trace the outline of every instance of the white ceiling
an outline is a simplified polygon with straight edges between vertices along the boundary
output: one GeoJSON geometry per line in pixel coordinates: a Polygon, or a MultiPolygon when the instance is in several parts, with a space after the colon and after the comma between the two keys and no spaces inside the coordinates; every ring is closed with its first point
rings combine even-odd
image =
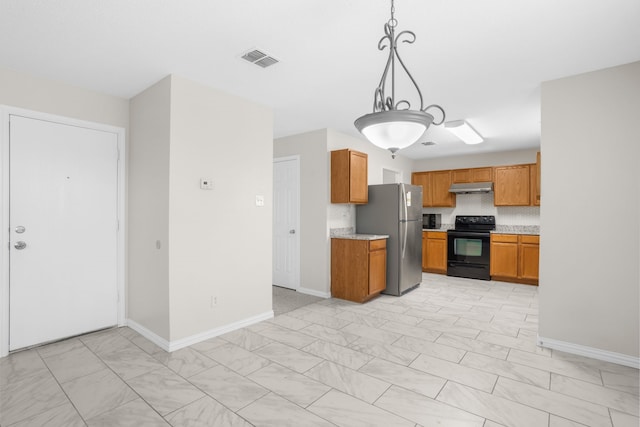
{"type": "MultiPolygon", "coordinates": [[[[374,91],[383,70],[387,54],[376,49],[390,10],[390,0],[115,0],[0,0],[0,66],[129,99],[171,72],[269,106],[275,111],[274,137],[280,137],[327,127],[358,136],[352,121],[372,109],[374,91]],[[239,58],[251,48],[259,48],[282,61],[264,70],[239,58]]],[[[431,126],[424,139],[438,143],[434,147],[416,144],[400,153],[414,159],[538,147],[540,138],[540,82],[640,60],[640,0],[396,0],[397,30],[414,30],[417,42],[399,46],[401,56],[421,88],[426,104],[440,104],[446,111],[448,120],[467,119],[487,140],[478,146],[467,146],[439,127],[431,126]]],[[[399,79],[398,97],[414,99],[415,92],[403,87],[399,79]]]]}

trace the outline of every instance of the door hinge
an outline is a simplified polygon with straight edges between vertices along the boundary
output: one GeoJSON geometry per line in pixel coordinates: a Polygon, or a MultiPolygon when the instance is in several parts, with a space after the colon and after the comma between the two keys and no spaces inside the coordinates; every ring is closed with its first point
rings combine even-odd
{"type": "Polygon", "coordinates": [[[118,219],[116,222],[116,231],[119,231],[120,227],[120,222],[118,219]]]}
{"type": "Polygon", "coordinates": [[[117,149],[117,161],[121,160],[120,159],[120,151],[118,147],[117,149]]]}

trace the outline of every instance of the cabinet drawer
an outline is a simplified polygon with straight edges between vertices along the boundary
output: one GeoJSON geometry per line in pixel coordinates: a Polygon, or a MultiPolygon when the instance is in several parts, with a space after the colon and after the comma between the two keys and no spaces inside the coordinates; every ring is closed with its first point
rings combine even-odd
{"type": "Polygon", "coordinates": [[[369,242],[369,247],[370,251],[378,250],[387,248],[386,247],[386,239],[381,239],[377,240],[373,240],[369,242]]]}
{"type": "Polygon", "coordinates": [[[447,238],[447,233],[445,232],[440,232],[428,231],[426,232],[426,238],[431,239],[441,239],[446,240],[447,238]]]}
{"type": "Polygon", "coordinates": [[[518,235],[508,234],[491,234],[491,241],[494,242],[515,243],[519,242],[518,241],[518,235]]]}
{"type": "Polygon", "coordinates": [[[537,235],[521,235],[520,237],[520,241],[521,243],[534,244],[539,244],[539,236],[537,235]]]}

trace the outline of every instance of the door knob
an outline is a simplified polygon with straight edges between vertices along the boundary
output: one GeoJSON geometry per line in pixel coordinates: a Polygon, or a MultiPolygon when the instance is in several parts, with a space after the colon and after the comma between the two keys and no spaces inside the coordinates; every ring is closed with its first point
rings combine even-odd
{"type": "Polygon", "coordinates": [[[21,234],[25,232],[26,230],[27,229],[23,226],[18,226],[15,228],[15,232],[19,234],[21,234]]]}
{"type": "Polygon", "coordinates": [[[295,234],[295,229],[292,229],[288,232],[291,234],[295,234]]]}
{"type": "Polygon", "coordinates": [[[14,247],[18,250],[22,250],[26,248],[27,246],[27,244],[23,241],[19,241],[15,243],[14,247]]]}

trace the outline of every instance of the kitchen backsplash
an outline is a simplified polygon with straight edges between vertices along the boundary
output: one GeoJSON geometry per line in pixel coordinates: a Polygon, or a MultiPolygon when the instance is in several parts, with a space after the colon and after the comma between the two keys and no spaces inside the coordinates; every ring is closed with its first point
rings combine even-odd
{"type": "Polygon", "coordinates": [[[441,220],[441,224],[455,224],[455,215],[495,215],[497,225],[522,225],[526,226],[531,225],[540,226],[540,208],[536,206],[528,206],[516,207],[512,206],[504,207],[498,207],[494,206],[493,193],[485,194],[460,194],[456,196],[456,208],[423,208],[423,213],[439,213],[442,215],[441,220]]]}
{"type": "MultiPolygon", "coordinates": [[[[512,207],[496,207],[493,203],[493,193],[487,194],[467,194],[457,195],[455,208],[423,208],[423,213],[438,213],[442,214],[441,221],[444,228],[453,227],[456,215],[495,215],[497,226],[540,226],[540,208],[532,206],[512,207]]],[[[329,204],[328,211],[328,234],[330,229],[337,228],[356,227],[355,220],[355,205],[339,204],[329,204]]]]}

